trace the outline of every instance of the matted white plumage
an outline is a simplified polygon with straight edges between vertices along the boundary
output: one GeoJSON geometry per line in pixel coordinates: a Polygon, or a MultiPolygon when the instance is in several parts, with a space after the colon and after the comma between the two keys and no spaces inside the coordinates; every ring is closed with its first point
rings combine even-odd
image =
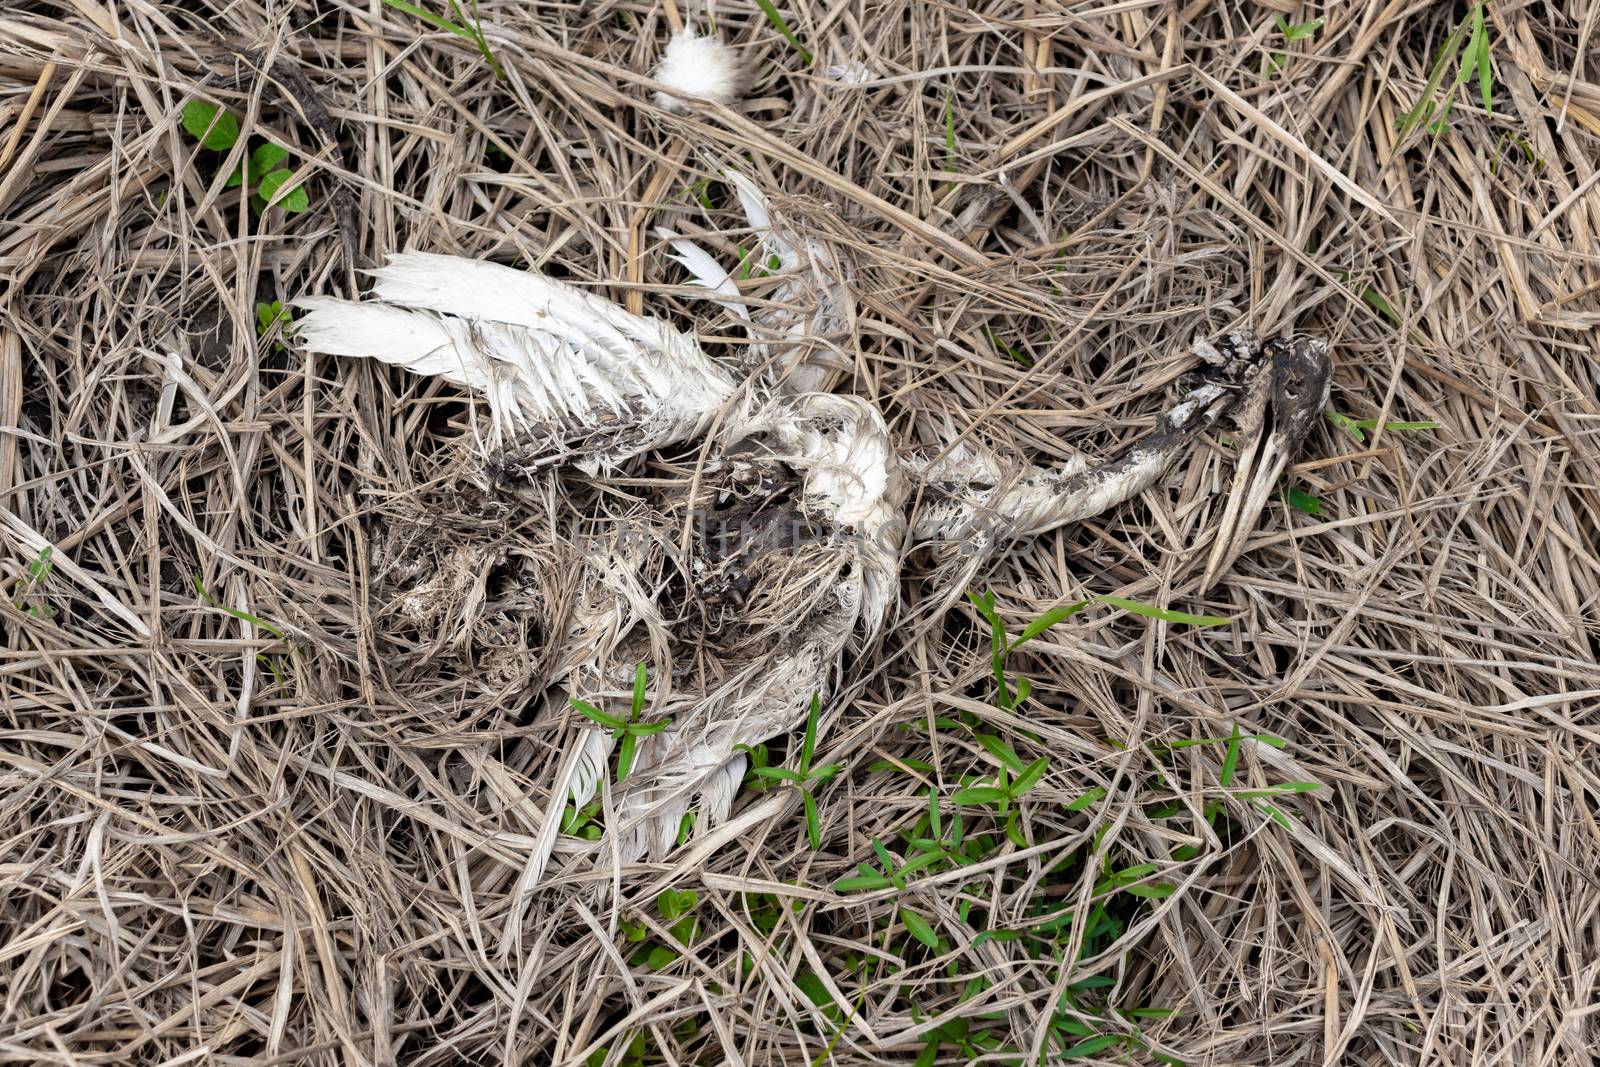
{"type": "MultiPolygon", "coordinates": [[[[373,301],[302,298],[297,341],[312,352],[378,360],[458,384],[485,400],[489,428],[480,448],[498,471],[544,478],[559,464],[604,474],[642,455],[706,437],[702,468],[687,491],[610,515],[582,556],[578,593],[571,609],[548,626],[551,694],[589,696],[625,694],[637,662],[652,662],[658,690],[652,716],[671,719],[671,727],[641,743],[634,772],[619,787],[620,827],[606,855],[657,857],[672,848],[683,814],[696,807],[702,830],[727,817],[746,764],[740,750],[799,726],[815,694],[826,706],[843,659],[875,642],[898,601],[899,563],[908,538],[989,546],[1093,515],[1144,491],[1205,430],[1232,412],[1247,442],[1207,572],[1207,582],[1238,554],[1289,458],[1326,402],[1330,378],[1327,345],[1304,337],[1258,343],[1237,334],[1198,347],[1202,368],[1153,433],[1105,462],[1018,469],[970,448],[936,460],[897,451],[879,412],[859,397],[811,391],[817,379],[732,368],[707,354],[692,335],[552,278],[483,261],[408,251],[374,271],[373,301]],[[906,515],[913,478],[921,487],[921,506],[906,515]]],[[[763,335],[791,339],[832,331],[846,319],[848,290],[834,256],[775,221],[765,197],[743,175],[729,174],[765,256],[775,257],[787,319],[766,320],[763,335]]],[[[614,740],[605,730],[575,729],[549,792],[540,839],[520,882],[524,895],[540,882],[556,842],[563,803],[586,804],[601,782],[614,740]]],[[[677,258],[714,299],[750,320],[730,275],[699,245],[665,232],[677,258]]],[[[549,699],[547,718],[563,706],[549,699]]]]}

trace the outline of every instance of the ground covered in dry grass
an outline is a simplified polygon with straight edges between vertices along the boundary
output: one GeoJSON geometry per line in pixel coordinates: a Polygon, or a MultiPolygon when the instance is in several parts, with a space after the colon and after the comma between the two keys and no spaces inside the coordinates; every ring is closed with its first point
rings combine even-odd
{"type": "MultiPolygon", "coordinates": [[[[1594,1055],[1600,982],[1597,345],[1600,305],[1600,16],[1593,3],[1024,3],[716,2],[715,23],[753,73],[744,105],[666,114],[645,77],[680,11],[639,4],[484,1],[442,26],[397,3],[21,0],[0,13],[0,1058],[26,1064],[886,1063],[1579,1064],[1594,1055]],[[991,624],[925,551],[907,559],[903,611],[820,731],[814,848],[797,788],[747,781],[732,830],[609,883],[565,845],[560,877],[524,908],[513,892],[545,810],[555,735],[532,719],[538,636],[518,629],[497,572],[549,534],[452,494],[471,457],[471,409],[448,387],[296,352],[272,302],[351,286],[350,271],[408,246],[534,265],[701,329],[713,351],[732,352],[741,332],[693,297],[654,234],[666,224],[735,255],[743,221],[719,173],[736,162],[853,265],[856,312],[833,386],[873,399],[908,444],[955,430],[1017,455],[1105,454],[1148,427],[1194,338],[1237,327],[1319,333],[1335,345],[1334,418],[1316,432],[1245,557],[1209,592],[1198,579],[1231,465],[1220,437],[1137,503],[1022,546],[972,576],[1012,638],[1048,609],[1098,593],[1230,620],[1198,628],[1098,605],[1025,644],[1003,666],[1016,707],[994,683],[991,624]],[[408,627],[380,589],[396,531],[431,536],[441,598],[431,628],[408,627]],[[202,143],[183,118],[196,97],[233,115],[202,143]]],[[[799,745],[778,739],[767,759],[794,768],[799,745]]]]}

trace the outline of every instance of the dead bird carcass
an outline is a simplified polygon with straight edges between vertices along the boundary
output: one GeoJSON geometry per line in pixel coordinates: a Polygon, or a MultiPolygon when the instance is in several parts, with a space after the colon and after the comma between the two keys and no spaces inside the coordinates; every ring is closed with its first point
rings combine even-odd
{"type": "MultiPolygon", "coordinates": [[[[694,808],[702,831],[727,817],[746,764],[737,746],[757,744],[802,724],[814,694],[826,705],[843,661],[875,643],[898,602],[900,561],[908,543],[957,539],[980,549],[1095,515],[1150,487],[1202,432],[1231,416],[1242,455],[1207,570],[1207,583],[1239,553],[1290,457],[1326,403],[1330,379],[1327,345],[1304,336],[1258,343],[1239,334],[1196,346],[1201,362],[1153,433],[1104,462],[1018,469],[972,450],[937,458],[897,450],[878,411],[859,397],[799,390],[763,371],[736,370],[709,356],[690,334],[553,279],[488,262],[405,252],[374,272],[373,301],[303,298],[298,340],[312,352],[375,359],[461,385],[486,402],[482,485],[526,498],[570,543],[547,562],[572,571],[571,596],[547,600],[540,678],[554,710],[568,692],[607,707],[625,706],[637,663],[650,664],[655,690],[650,715],[672,725],[641,741],[633,771],[619,788],[620,835],[613,844],[625,861],[670,850],[684,814],[694,808]],[[646,478],[633,461],[648,454],[657,462],[646,478]],[[557,480],[563,466],[593,477],[557,480]],[[906,511],[916,487],[922,504],[906,511]]],[[[796,336],[838,317],[846,295],[829,256],[775,224],[748,179],[730,176],[791,294],[808,289],[815,315],[789,324],[796,336]]],[[[603,729],[577,729],[549,789],[539,847],[522,880],[525,890],[538,882],[554,845],[561,806],[586,804],[600,784],[614,740],[603,729]]],[[[681,259],[706,287],[733,296],[730,278],[704,250],[668,234],[681,259]]]]}

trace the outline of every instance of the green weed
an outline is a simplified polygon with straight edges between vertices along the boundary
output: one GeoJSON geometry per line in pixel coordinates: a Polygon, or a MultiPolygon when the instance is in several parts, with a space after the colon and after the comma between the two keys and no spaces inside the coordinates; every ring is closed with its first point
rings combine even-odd
{"type": "MultiPolygon", "coordinates": [[[[1320,18],[1300,23],[1291,24],[1279,13],[1273,18],[1285,44],[1292,44],[1312,38],[1323,26],[1324,20],[1320,18]]],[[[1264,56],[1267,76],[1275,76],[1281,72],[1285,57],[1284,53],[1269,53],[1264,56]]]]}
{"type": "MultiPolygon", "coordinates": [[[[256,317],[256,330],[258,337],[265,336],[275,325],[282,324],[281,336],[288,336],[293,326],[292,313],[282,305],[281,300],[275,300],[269,303],[257,302],[255,307],[256,317]]],[[[273,346],[275,351],[282,351],[284,347],[281,341],[275,341],[273,346]]]]}
{"type": "Polygon", "coordinates": [[[27,564],[27,576],[16,583],[12,591],[14,606],[35,619],[46,619],[55,615],[55,608],[47,603],[26,604],[27,597],[40,595],[44,584],[54,569],[52,558],[54,546],[46,545],[39,552],[36,558],[27,564]]]}
{"type": "Polygon", "coordinates": [[[1381,430],[1385,432],[1399,431],[1412,432],[1438,429],[1441,425],[1436,421],[1431,420],[1419,421],[1392,421],[1381,423],[1374,419],[1361,419],[1330,410],[1324,413],[1334,426],[1352,436],[1357,443],[1366,443],[1366,431],[1381,430]]]}
{"type": "MultiPolygon", "coordinates": [[[[274,203],[292,214],[307,211],[310,205],[309,197],[303,186],[293,182],[294,172],[280,165],[289,158],[288,150],[270,142],[257,145],[246,159],[226,180],[225,188],[244,187],[250,194],[250,203],[258,214],[274,203]]],[[[236,118],[224,109],[203,100],[194,99],[187,102],[182,109],[181,118],[184,128],[200,142],[202,148],[212,151],[228,151],[238,143],[241,132],[236,118]]]]}
{"type": "Polygon", "coordinates": [[[770,0],[756,0],[757,5],[777,32],[794,48],[801,58],[805,66],[809,67],[813,65],[814,55],[802,45],[782,15],[770,0]]]}
{"type": "Polygon", "coordinates": [[[457,0],[447,0],[450,12],[463,21],[457,22],[433,13],[407,0],[383,0],[388,6],[411,15],[439,29],[464,39],[474,44],[500,82],[507,82],[504,70],[490,48],[477,13],[477,1],[472,0],[470,18],[457,0]]]}
{"type": "Polygon", "coordinates": [[[1491,59],[1492,46],[1488,36],[1484,2],[1473,3],[1468,14],[1440,48],[1428,81],[1415,105],[1400,116],[1398,121],[1400,136],[1404,136],[1421,123],[1426,123],[1430,133],[1437,137],[1446,127],[1457,89],[1472,82],[1475,75],[1484,109],[1491,112],[1494,83],[1491,59]],[[1454,76],[1450,75],[1452,64],[1456,66],[1454,76]]]}
{"type": "MultiPolygon", "coordinates": [[[[811,764],[815,748],[817,724],[820,708],[820,697],[814,693],[807,719],[798,768],[794,770],[766,766],[764,750],[761,765],[753,768],[751,772],[755,777],[769,781],[786,783],[798,789],[803,802],[808,839],[813,850],[820,848],[821,840],[818,811],[813,791],[815,787],[827,781],[844,769],[844,764],[831,764],[813,768],[811,764]]],[[[737,746],[737,750],[754,753],[750,746],[737,746]]]]}
{"type": "MultiPolygon", "coordinates": [[[[238,620],[254,626],[272,635],[275,639],[288,645],[291,656],[301,650],[299,645],[289,637],[280,626],[254,614],[220,604],[209,593],[199,575],[194,575],[192,580],[198,595],[202,602],[238,620]]],[[[275,684],[281,689],[287,685],[280,657],[257,653],[255,660],[272,675],[275,684]]]]}
{"type": "Polygon", "coordinates": [[[575,697],[569,697],[569,704],[581,714],[609,730],[619,746],[616,782],[621,783],[631,771],[640,739],[660,733],[672,724],[670,719],[647,723],[642,721],[646,698],[647,667],[641,661],[636,667],[629,718],[621,719],[606,713],[596,706],[575,697]]]}

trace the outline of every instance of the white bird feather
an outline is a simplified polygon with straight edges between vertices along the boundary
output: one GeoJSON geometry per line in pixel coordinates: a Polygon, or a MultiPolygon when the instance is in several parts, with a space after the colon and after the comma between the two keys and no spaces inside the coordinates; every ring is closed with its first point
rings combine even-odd
{"type": "Polygon", "coordinates": [[[671,111],[687,110],[685,97],[705,99],[722,105],[729,105],[737,101],[742,92],[746,79],[734,49],[716,37],[699,35],[691,28],[686,27],[671,36],[652,77],[673,91],[658,91],[655,96],[658,104],[671,111]]]}
{"type": "Polygon", "coordinates": [[[748,322],[750,318],[749,309],[738,299],[740,295],[737,283],[728,271],[700,246],[666,228],[658,228],[658,234],[668,241],[674,252],[670,257],[685,267],[698,284],[711,291],[734,299],[728,300],[709,299],[748,322]]]}

